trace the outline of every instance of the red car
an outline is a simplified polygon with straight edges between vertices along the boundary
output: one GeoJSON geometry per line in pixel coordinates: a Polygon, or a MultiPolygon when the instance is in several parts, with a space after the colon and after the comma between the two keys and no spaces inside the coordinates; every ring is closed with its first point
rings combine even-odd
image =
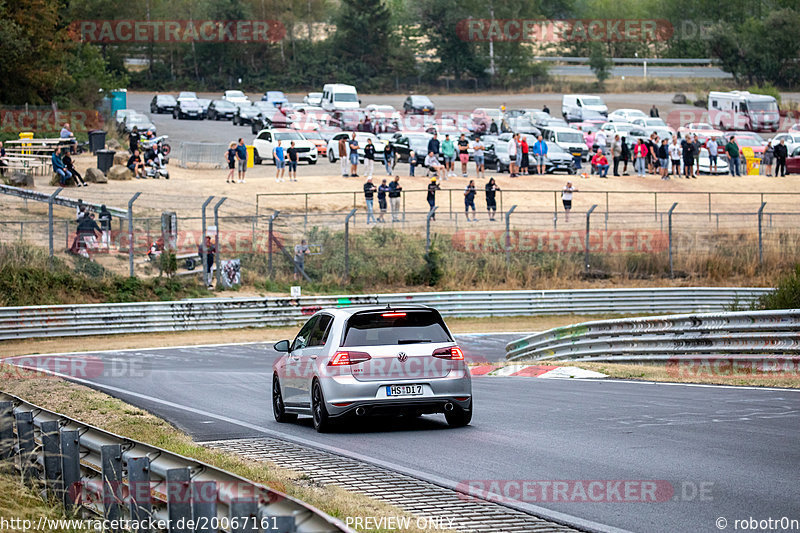
{"type": "Polygon", "coordinates": [[[327,157],[327,142],[323,138],[319,131],[315,130],[303,130],[300,131],[307,140],[315,145],[317,149],[319,157],[327,157]]]}
{"type": "Polygon", "coordinates": [[[800,146],[791,153],[787,159],[786,164],[787,170],[787,174],[800,174],[800,146]]]}

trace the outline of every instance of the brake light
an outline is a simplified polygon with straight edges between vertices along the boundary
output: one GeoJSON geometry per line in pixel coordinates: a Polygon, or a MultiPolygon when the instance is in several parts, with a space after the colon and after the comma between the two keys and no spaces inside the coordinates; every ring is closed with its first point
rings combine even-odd
{"type": "Polygon", "coordinates": [[[403,312],[392,312],[388,313],[384,313],[380,316],[389,318],[394,317],[405,317],[407,313],[403,312]]]}
{"type": "Polygon", "coordinates": [[[454,360],[464,360],[464,355],[462,350],[457,346],[453,346],[449,347],[441,348],[435,350],[432,355],[438,358],[454,360]]]}
{"type": "Polygon", "coordinates": [[[371,356],[367,353],[363,352],[342,351],[336,352],[329,362],[327,366],[343,366],[357,364],[370,360],[371,356]]]}

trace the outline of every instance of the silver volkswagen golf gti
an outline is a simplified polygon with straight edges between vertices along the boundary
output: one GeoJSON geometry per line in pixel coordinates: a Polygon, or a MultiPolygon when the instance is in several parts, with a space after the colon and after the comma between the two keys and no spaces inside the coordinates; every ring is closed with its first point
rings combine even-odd
{"type": "Polygon", "coordinates": [[[375,415],[405,414],[411,416],[426,414],[443,413],[449,425],[456,427],[470,424],[473,409],[470,373],[461,350],[457,345],[438,311],[424,306],[410,306],[386,308],[372,306],[322,309],[308,320],[293,341],[283,340],[274,345],[275,350],[285,353],[274,363],[272,393],[274,418],[279,422],[295,421],[298,415],[312,415],[315,430],[325,432],[337,419],[375,415]]]}

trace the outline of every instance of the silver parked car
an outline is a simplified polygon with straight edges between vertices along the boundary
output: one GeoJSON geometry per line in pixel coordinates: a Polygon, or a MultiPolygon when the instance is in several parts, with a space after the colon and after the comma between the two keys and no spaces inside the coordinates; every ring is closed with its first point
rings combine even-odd
{"type": "Polygon", "coordinates": [[[409,306],[386,308],[372,306],[322,309],[309,319],[292,342],[285,340],[275,343],[275,350],[285,353],[273,364],[273,414],[278,422],[295,421],[298,415],[312,415],[314,428],[320,432],[327,431],[336,420],[348,417],[404,414],[410,416],[443,413],[450,426],[459,427],[470,423],[473,409],[470,373],[462,351],[457,345],[438,311],[424,306],[409,306]]]}

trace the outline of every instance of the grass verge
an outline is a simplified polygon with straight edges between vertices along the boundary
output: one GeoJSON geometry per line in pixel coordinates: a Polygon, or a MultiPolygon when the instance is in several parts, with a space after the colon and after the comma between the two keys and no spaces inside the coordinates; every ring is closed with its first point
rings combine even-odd
{"type": "Polygon", "coordinates": [[[0,519],[5,521],[2,531],[25,533],[32,531],[40,531],[48,533],[75,533],[82,530],[69,527],[58,527],[52,522],[41,522],[45,529],[39,529],[40,520],[53,520],[68,519],[63,507],[60,502],[52,502],[43,500],[33,488],[22,484],[20,476],[10,463],[0,463],[0,519]]]}
{"type": "MultiPolygon", "coordinates": [[[[348,517],[401,517],[410,515],[396,507],[354,492],[350,492],[332,485],[320,485],[311,481],[303,474],[277,466],[273,463],[247,460],[238,455],[204,447],[192,441],[190,437],[159,417],[98,391],[58,379],[46,378],[7,379],[0,382],[0,390],[20,397],[36,405],[71,417],[102,429],[204,462],[291,495],[319,508],[331,515],[344,521],[348,517]]],[[[27,512],[36,509],[32,500],[20,500],[13,505],[22,505],[22,510],[27,512]]],[[[436,529],[420,529],[413,526],[408,532],[443,531],[436,529]]],[[[384,530],[365,529],[360,531],[379,533],[384,530]]],[[[5,516],[3,507],[0,503],[0,516],[5,516]]]]}

